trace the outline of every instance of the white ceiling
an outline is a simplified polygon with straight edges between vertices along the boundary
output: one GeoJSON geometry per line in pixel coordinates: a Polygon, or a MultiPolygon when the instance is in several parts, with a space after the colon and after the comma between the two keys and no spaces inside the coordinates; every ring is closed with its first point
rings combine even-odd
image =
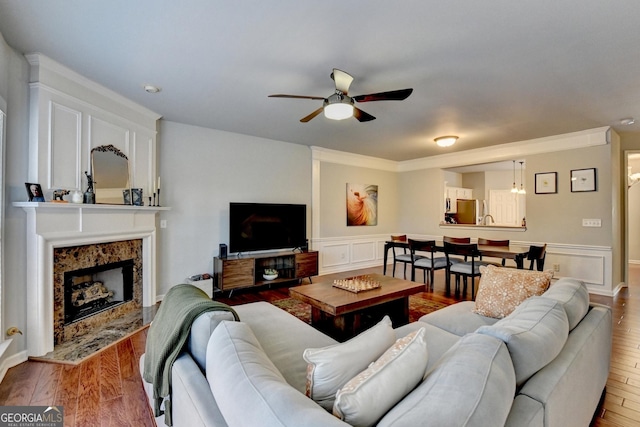
{"type": "Polygon", "coordinates": [[[414,0],[392,1],[370,0],[280,1],[182,0],[0,0],[0,31],[9,45],[23,53],[39,52],[162,115],[167,120],[278,140],[374,156],[398,161],[611,125],[617,130],[640,131],[640,121],[626,128],[619,125],[620,118],[640,117],[640,9],[636,0],[484,0],[414,0]],[[407,100],[363,103],[357,105],[378,119],[364,124],[352,119],[336,123],[320,115],[305,125],[298,120],[322,105],[322,101],[267,98],[274,92],[328,97],[334,90],[329,74],[334,66],[354,75],[350,96],[412,87],[415,91],[407,100]],[[459,135],[458,144],[446,149],[436,147],[433,138],[449,134],[459,135]],[[162,87],[162,92],[152,95],[142,89],[148,83],[162,87]]]}

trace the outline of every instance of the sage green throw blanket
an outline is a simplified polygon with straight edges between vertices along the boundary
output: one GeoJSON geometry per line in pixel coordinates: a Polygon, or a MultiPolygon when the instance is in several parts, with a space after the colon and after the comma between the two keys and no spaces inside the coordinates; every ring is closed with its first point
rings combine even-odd
{"type": "Polygon", "coordinates": [[[146,344],[143,377],[145,381],[152,383],[154,394],[154,416],[165,415],[165,424],[172,426],[171,413],[171,368],[187,341],[193,321],[201,314],[207,311],[217,310],[230,311],[236,320],[239,320],[237,313],[229,306],[223,303],[211,300],[204,291],[190,284],[180,284],[171,288],[165,296],[151,324],[147,335],[146,344]],[[166,397],[164,413],[161,409],[161,404],[166,397]]]}

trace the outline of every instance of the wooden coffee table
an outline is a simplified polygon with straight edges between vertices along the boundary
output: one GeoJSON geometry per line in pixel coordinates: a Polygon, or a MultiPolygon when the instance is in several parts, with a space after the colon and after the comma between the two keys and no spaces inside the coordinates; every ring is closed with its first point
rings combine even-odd
{"type": "Polygon", "coordinates": [[[378,322],[385,315],[389,315],[395,327],[408,323],[409,315],[409,295],[425,291],[425,285],[423,284],[378,274],[368,274],[370,278],[380,283],[382,287],[356,293],[334,287],[332,281],[293,287],[289,290],[290,296],[303,302],[310,304],[312,308],[311,322],[313,326],[340,341],[348,339],[378,322]]]}

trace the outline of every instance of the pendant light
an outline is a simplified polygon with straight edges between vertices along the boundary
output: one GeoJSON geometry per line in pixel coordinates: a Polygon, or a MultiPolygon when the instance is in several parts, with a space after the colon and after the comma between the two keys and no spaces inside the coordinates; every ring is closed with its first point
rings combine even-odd
{"type": "Polygon", "coordinates": [[[518,193],[518,190],[516,185],[515,170],[515,160],[513,160],[513,183],[511,191],[511,193],[518,193]]]}
{"type": "Polygon", "coordinates": [[[519,162],[521,166],[520,188],[518,191],[519,194],[526,194],[526,191],[523,185],[523,163],[525,162],[521,161],[519,162]]]}

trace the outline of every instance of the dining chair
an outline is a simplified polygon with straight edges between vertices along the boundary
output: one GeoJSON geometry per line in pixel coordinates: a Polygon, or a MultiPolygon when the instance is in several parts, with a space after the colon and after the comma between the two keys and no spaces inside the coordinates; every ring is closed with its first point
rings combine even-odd
{"type": "Polygon", "coordinates": [[[445,255],[447,259],[446,284],[446,290],[450,293],[450,277],[452,273],[455,277],[455,290],[457,294],[460,289],[460,279],[462,276],[463,282],[463,291],[466,296],[468,279],[471,278],[472,295],[472,299],[475,299],[475,278],[481,276],[480,267],[495,264],[479,260],[481,256],[477,243],[460,243],[444,242],[445,255]],[[467,261],[451,262],[451,255],[464,256],[467,261]]]}
{"type": "MultiPolygon", "coordinates": [[[[471,243],[471,241],[470,237],[463,237],[463,238],[447,236],[443,236],[443,242],[448,243],[453,243],[466,244],[471,243]]],[[[450,258],[450,261],[453,262],[463,261],[467,261],[467,257],[465,256],[464,258],[460,258],[456,257],[450,258]]]]}
{"type": "Polygon", "coordinates": [[[415,281],[415,269],[423,269],[423,279],[424,283],[430,286],[432,291],[434,287],[434,274],[435,270],[444,269],[448,266],[446,256],[436,257],[434,255],[438,250],[435,244],[435,240],[422,241],[418,240],[408,239],[409,246],[412,259],[411,281],[415,281]],[[429,254],[418,259],[418,251],[429,254]],[[429,275],[426,274],[428,270],[429,275]]]}
{"type": "MultiPolygon", "coordinates": [[[[395,278],[396,264],[398,263],[402,263],[404,269],[403,276],[406,281],[406,269],[407,265],[412,263],[413,259],[412,255],[409,253],[407,253],[408,244],[407,235],[391,235],[391,242],[398,243],[397,247],[396,245],[392,246],[393,260],[393,267],[392,274],[395,278]]],[[[417,257],[422,257],[424,256],[417,255],[417,257]]]]}
{"type": "MultiPolygon", "coordinates": [[[[510,240],[495,240],[482,238],[478,238],[478,245],[493,246],[506,246],[508,247],[510,243],[510,240]]],[[[501,261],[501,265],[505,267],[506,259],[502,258],[501,261]]],[[[482,260],[482,256],[480,259],[482,260]]]]}
{"type": "Polygon", "coordinates": [[[530,246],[527,258],[530,261],[529,270],[533,270],[534,265],[535,263],[537,271],[543,271],[544,267],[544,264],[546,256],[546,243],[542,246],[530,246]]]}

